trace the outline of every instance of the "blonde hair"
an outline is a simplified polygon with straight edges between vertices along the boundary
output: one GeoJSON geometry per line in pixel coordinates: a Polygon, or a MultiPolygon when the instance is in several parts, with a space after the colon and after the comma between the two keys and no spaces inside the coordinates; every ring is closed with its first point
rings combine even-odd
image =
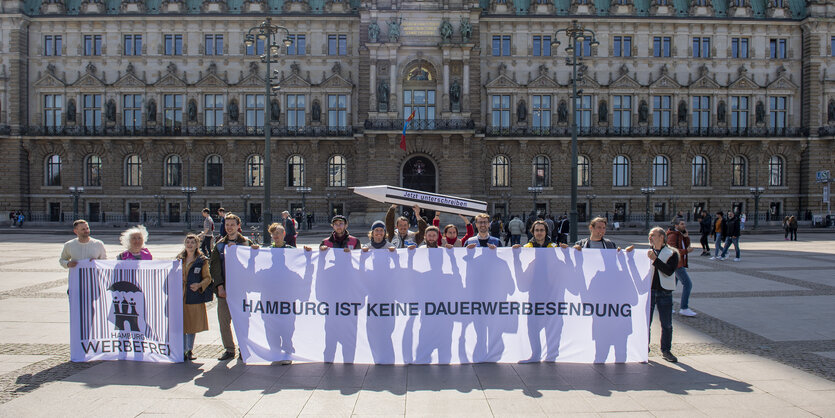
{"type": "Polygon", "coordinates": [[[285,233],[285,229],[281,224],[277,223],[273,223],[269,226],[268,231],[271,234],[273,234],[276,230],[281,229],[283,233],[284,231],[285,233]]]}
{"type": "MultiPolygon", "coordinates": [[[[189,232],[184,239],[183,244],[189,240],[193,240],[197,243],[197,247],[195,249],[195,254],[197,258],[204,258],[209,256],[203,253],[200,247],[200,241],[199,237],[195,234],[189,232]]],[[[184,247],[183,250],[177,255],[177,259],[185,260],[187,256],[187,251],[184,247]]]]}
{"type": "Polygon", "coordinates": [[[486,213],[481,213],[477,215],[476,214],[475,219],[476,223],[478,220],[483,218],[488,220],[489,222],[490,218],[490,215],[486,213]]]}
{"type": "Polygon", "coordinates": [[[147,230],[144,225],[138,225],[123,232],[120,237],[120,242],[123,247],[130,250],[130,237],[136,234],[140,234],[143,238],[144,243],[147,244],[149,235],[147,230]]]}
{"type": "Polygon", "coordinates": [[[599,222],[601,222],[607,225],[608,223],[606,218],[600,217],[595,217],[594,220],[593,218],[589,224],[589,227],[590,229],[595,227],[595,225],[599,222]]]}

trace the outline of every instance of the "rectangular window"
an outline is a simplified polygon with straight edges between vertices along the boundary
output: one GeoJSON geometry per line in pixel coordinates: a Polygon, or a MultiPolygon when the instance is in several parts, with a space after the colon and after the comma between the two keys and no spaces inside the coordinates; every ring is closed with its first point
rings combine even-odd
{"type": "Polygon", "coordinates": [[[491,100],[492,116],[492,126],[495,127],[506,128],[510,127],[510,95],[493,95],[491,100]]]}
{"type": "Polygon", "coordinates": [[[574,52],[575,56],[582,57],[587,57],[591,56],[591,44],[590,46],[591,41],[589,37],[585,37],[583,41],[577,43],[578,48],[574,52]]]}
{"type": "Polygon", "coordinates": [[[549,35],[544,36],[536,35],[533,38],[533,56],[551,56],[551,36],[549,35]]]}
{"type": "Polygon", "coordinates": [[[48,127],[58,127],[62,126],[62,119],[63,99],[63,95],[44,95],[44,125],[48,127]]]}
{"type": "Polygon", "coordinates": [[[534,95],[532,98],[533,120],[533,128],[535,129],[548,130],[551,125],[551,95],[534,95]]]}
{"type": "Polygon", "coordinates": [[[287,55],[306,55],[306,36],[302,34],[297,35],[289,35],[289,39],[293,42],[287,49],[287,55]]]}
{"type": "Polygon", "coordinates": [[[592,96],[588,95],[584,95],[577,98],[576,105],[576,114],[577,126],[580,128],[591,128],[592,100],[592,96]]]}
{"type": "Polygon", "coordinates": [[[256,39],[255,45],[251,46],[247,46],[246,49],[246,55],[262,55],[265,53],[264,48],[264,44],[265,46],[264,40],[258,39],[256,39]]]}
{"type": "Polygon", "coordinates": [[[301,128],[305,127],[305,114],[306,104],[305,95],[301,94],[287,94],[287,124],[288,128],[301,128]]]}
{"type": "Polygon", "coordinates": [[[204,38],[205,47],[204,54],[207,55],[223,55],[223,34],[207,34],[204,38]]]}
{"type": "Polygon", "coordinates": [[[769,45],[770,47],[770,58],[775,59],[787,59],[787,39],[770,39],[769,45]]]}
{"type": "Polygon", "coordinates": [[[124,35],[123,40],[123,54],[126,56],[138,56],[142,55],[142,35],[136,34],[130,35],[124,35]]]}
{"type": "Polygon", "coordinates": [[[223,94],[206,94],[204,97],[204,125],[207,127],[219,127],[223,126],[224,118],[223,114],[224,110],[224,104],[225,100],[223,94]]]}
{"type": "Polygon", "coordinates": [[[692,107],[693,111],[692,118],[692,128],[704,129],[709,127],[710,121],[710,96],[692,96],[692,107]]]}
{"type": "Polygon", "coordinates": [[[264,116],[265,96],[262,94],[247,94],[245,98],[245,112],[246,118],[245,122],[248,131],[252,131],[258,128],[264,128],[264,116]]]}
{"type": "Polygon", "coordinates": [[[671,37],[653,37],[653,53],[654,57],[671,57],[671,37]]]}
{"type": "Polygon", "coordinates": [[[769,96],[770,110],[770,118],[769,125],[771,129],[782,129],[786,127],[787,112],[787,97],[781,96],[769,96]]]}
{"type": "Polygon", "coordinates": [[[328,95],[328,127],[338,127],[342,128],[347,126],[347,95],[328,95]]]}
{"type": "Polygon", "coordinates": [[[613,97],[613,128],[628,129],[631,125],[631,96],[623,96],[617,95],[613,97]]]}
{"type": "Polygon", "coordinates": [[[671,116],[672,112],[671,101],[672,101],[671,96],[653,96],[653,127],[659,129],[667,129],[671,127],[671,116]]]}
{"type": "Polygon", "coordinates": [[[735,130],[742,130],[747,129],[748,125],[749,97],[745,96],[731,96],[731,128],[735,130]]]}
{"type": "Polygon", "coordinates": [[[165,94],[163,97],[163,123],[166,130],[176,132],[180,130],[182,126],[183,116],[183,94],[165,94]]]}
{"type": "Polygon", "coordinates": [[[434,121],[435,117],[435,90],[419,90],[404,90],[403,95],[404,99],[403,104],[403,108],[404,118],[411,114],[414,109],[415,113],[415,120],[430,121],[434,121]]]}
{"type": "Polygon", "coordinates": [[[693,58],[710,58],[711,55],[710,50],[710,37],[693,37],[693,58]]]}
{"type": "Polygon", "coordinates": [[[509,35],[494,35],[492,39],[492,56],[510,56],[511,36],[509,35]]]}
{"type": "Polygon", "coordinates": [[[123,126],[134,129],[139,128],[142,124],[142,97],[138,94],[124,94],[122,103],[123,113],[123,126]]]}
{"type": "Polygon", "coordinates": [[[632,40],[632,36],[615,36],[613,46],[613,56],[618,57],[631,57],[632,40]]]}
{"type": "Polygon", "coordinates": [[[731,43],[732,48],[731,54],[732,58],[749,58],[749,47],[748,49],[749,42],[749,38],[732,38],[731,43]]]}
{"type": "Polygon", "coordinates": [[[46,35],[44,38],[44,56],[62,56],[62,35],[46,35]]]}
{"type": "Polygon", "coordinates": [[[328,55],[347,55],[347,35],[339,35],[333,34],[328,36],[328,55]]]}
{"type": "Polygon", "coordinates": [[[102,95],[98,94],[91,94],[89,95],[83,95],[83,121],[85,127],[100,127],[102,124],[102,109],[101,111],[102,103],[102,95]]]}
{"type": "Polygon", "coordinates": [[[84,56],[100,56],[102,53],[102,35],[84,35],[84,56]]]}
{"type": "Polygon", "coordinates": [[[164,39],[165,55],[183,55],[183,35],[179,34],[165,34],[164,39]]]}

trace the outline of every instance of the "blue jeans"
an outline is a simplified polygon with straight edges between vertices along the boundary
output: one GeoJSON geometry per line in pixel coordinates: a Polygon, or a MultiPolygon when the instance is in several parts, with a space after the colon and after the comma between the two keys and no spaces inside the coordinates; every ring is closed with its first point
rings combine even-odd
{"type": "Polygon", "coordinates": [[[677,282],[681,282],[683,287],[681,298],[680,310],[689,308],[689,298],[692,288],[692,282],[687,271],[687,267],[680,267],[676,269],[675,274],[677,282]]]}
{"type": "Polygon", "coordinates": [[[738,241],[738,237],[726,237],[724,247],[722,253],[722,257],[726,256],[729,248],[732,242],[735,250],[735,254],[736,258],[740,258],[740,253],[738,241]]]}
{"type": "Polygon", "coordinates": [[[510,238],[511,237],[510,242],[511,240],[511,245],[521,244],[521,235],[511,235],[510,238]]]}
{"type": "Polygon", "coordinates": [[[192,350],[194,345],[196,334],[189,334],[185,333],[183,341],[184,341],[184,351],[187,352],[192,350]]]}
{"type": "Polygon", "coordinates": [[[672,296],[672,291],[651,289],[649,325],[652,321],[654,312],[657,306],[661,328],[661,339],[660,344],[662,353],[671,351],[672,335],[672,309],[673,305],[672,296]]]}
{"type": "Polygon", "coordinates": [[[715,253],[714,257],[718,258],[721,254],[723,241],[723,236],[722,238],[721,234],[716,234],[715,247],[715,253]]]}

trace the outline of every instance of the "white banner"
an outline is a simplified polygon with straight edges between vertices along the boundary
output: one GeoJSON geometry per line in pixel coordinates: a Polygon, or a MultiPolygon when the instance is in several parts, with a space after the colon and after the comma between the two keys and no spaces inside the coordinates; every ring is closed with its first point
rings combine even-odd
{"type": "Polygon", "coordinates": [[[305,252],[301,250],[262,249],[234,246],[226,256],[227,299],[245,363],[262,363],[281,360],[390,364],[453,364],[479,362],[557,361],[562,362],[647,362],[648,333],[649,260],[644,253],[626,253],[607,250],[476,248],[397,250],[305,252]]]}
{"type": "Polygon", "coordinates": [[[71,338],[71,360],[77,362],[100,360],[127,360],[157,362],[183,362],[183,280],[181,263],[176,261],[83,261],[70,271],[69,286],[71,338]]]}

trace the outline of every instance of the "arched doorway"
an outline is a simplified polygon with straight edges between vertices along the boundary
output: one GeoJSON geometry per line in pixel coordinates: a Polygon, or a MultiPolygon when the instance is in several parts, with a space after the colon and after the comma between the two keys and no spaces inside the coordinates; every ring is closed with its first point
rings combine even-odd
{"type": "MultiPolygon", "coordinates": [[[[415,156],[408,159],[401,169],[401,186],[405,188],[435,193],[437,190],[437,172],[435,164],[428,158],[424,156],[415,156]]],[[[412,211],[411,207],[402,207],[402,213],[409,218],[413,220],[413,225],[416,225],[416,221],[412,216],[412,211]]],[[[421,210],[421,215],[430,220],[434,217],[434,211],[421,210]]]]}

